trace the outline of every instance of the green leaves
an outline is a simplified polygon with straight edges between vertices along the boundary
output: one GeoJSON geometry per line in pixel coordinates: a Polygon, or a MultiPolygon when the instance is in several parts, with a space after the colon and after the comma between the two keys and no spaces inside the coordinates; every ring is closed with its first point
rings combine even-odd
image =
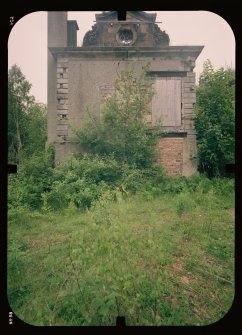
{"type": "Polygon", "coordinates": [[[196,125],[198,147],[199,163],[199,167],[200,171],[206,173],[209,177],[216,176],[221,176],[225,175],[225,164],[234,162],[235,138],[235,77],[234,70],[221,68],[215,71],[212,66],[211,62],[207,61],[204,65],[204,70],[200,77],[199,86],[197,89],[196,125]]]}
{"type": "Polygon", "coordinates": [[[18,66],[14,65],[9,71],[8,76],[8,160],[12,163],[22,163],[33,155],[39,154],[43,152],[47,138],[47,117],[46,106],[35,101],[34,97],[30,95],[31,84],[28,82],[18,66]]]}
{"type": "Polygon", "coordinates": [[[119,73],[115,85],[115,90],[114,95],[107,99],[106,104],[102,110],[100,119],[97,118],[96,111],[92,112],[87,108],[86,118],[81,128],[75,131],[81,144],[88,152],[97,153],[102,156],[111,155],[120,163],[124,162],[138,168],[146,168],[152,166],[155,158],[155,146],[157,137],[155,131],[151,132],[145,122],[145,117],[149,111],[151,101],[153,94],[151,78],[146,77],[148,67],[144,67],[139,75],[135,74],[134,65],[130,70],[119,73]]]}

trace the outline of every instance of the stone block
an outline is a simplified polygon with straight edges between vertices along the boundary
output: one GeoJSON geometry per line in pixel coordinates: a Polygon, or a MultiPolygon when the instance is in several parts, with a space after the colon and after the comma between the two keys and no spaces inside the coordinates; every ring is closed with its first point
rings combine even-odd
{"type": "Polygon", "coordinates": [[[64,62],[57,62],[57,68],[67,68],[68,66],[68,61],[64,62]]]}
{"type": "Polygon", "coordinates": [[[193,72],[187,72],[187,76],[190,77],[194,77],[195,79],[196,74],[193,72]]]}
{"type": "Polygon", "coordinates": [[[68,105],[64,104],[65,105],[60,104],[57,104],[57,110],[68,110],[68,105]]]}
{"type": "Polygon", "coordinates": [[[67,115],[68,114],[68,110],[66,109],[58,109],[57,112],[57,114],[66,114],[67,115]]]}
{"type": "Polygon", "coordinates": [[[57,129],[57,136],[64,136],[62,135],[67,136],[68,136],[68,129],[57,129]]]}
{"type": "MultiPolygon", "coordinates": [[[[68,73],[67,72],[58,72],[57,70],[57,79],[60,78],[62,78],[67,79],[68,77],[68,73]]],[[[59,68],[62,70],[63,71],[63,68],[59,68]]]]}
{"type": "Polygon", "coordinates": [[[58,57],[58,61],[57,59],[58,63],[61,62],[67,62],[70,60],[68,58],[64,57],[58,57]]]}
{"type": "Polygon", "coordinates": [[[57,101],[58,105],[65,105],[66,104],[67,105],[68,104],[68,100],[66,99],[62,99],[58,98],[57,101]]]}
{"type": "Polygon", "coordinates": [[[68,119],[67,118],[63,118],[59,117],[57,120],[57,126],[66,125],[67,127],[68,123],[68,119]]]}
{"type": "Polygon", "coordinates": [[[57,81],[58,84],[64,83],[68,83],[68,79],[60,78],[58,78],[57,81]]]}
{"type": "Polygon", "coordinates": [[[58,93],[57,96],[57,100],[60,99],[68,100],[68,94],[66,93],[62,94],[64,93],[58,93]]]}
{"type": "Polygon", "coordinates": [[[193,103],[184,103],[183,106],[184,111],[186,109],[193,109],[194,107],[193,103]]]}
{"type": "MultiPolygon", "coordinates": [[[[195,127],[194,129],[190,129],[187,133],[189,134],[187,135],[196,135],[196,132],[195,127]]],[[[186,137],[189,139],[189,136],[186,137]]]]}
{"type": "Polygon", "coordinates": [[[184,77],[183,81],[184,83],[188,83],[195,84],[195,78],[193,77],[184,77]]]}
{"type": "Polygon", "coordinates": [[[184,87],[183,89],[183,93],[194,93],[195,95],[195,90],[194,86],[189,84],[189,86],[188,87],[184,87]]]}
{"type": "Polygon", "coordinates": [[[68,89],[61,88],[63,89],[59,88],[61,89],[57,89],[57,94],[62,93],[68,93],[68,89]]]}
{"type": "Polygon", "coordinates": [[[191,97],[187,98],[182,97],[182,103],[186,105],[188,104],[192,104],[195,103],[196,99],[195,101],[195,97],[191,97]]]}
{"type": "Polygon", "coordinates": [[[196,97],[196,96],[195,92],[191,92],[190,89],[188,92],[184,92],[182,95],[182,98],[191,98],[195,99],[196,97]]]}
{"type": "Polygon", "coordinates": [[[184,123],[184,120],[193,120],[195,119],[195,115],[194,111],[190,109],[189,111],[187,108],[186,113],[183,113],[183,117],[182,118],[184,123]]]}

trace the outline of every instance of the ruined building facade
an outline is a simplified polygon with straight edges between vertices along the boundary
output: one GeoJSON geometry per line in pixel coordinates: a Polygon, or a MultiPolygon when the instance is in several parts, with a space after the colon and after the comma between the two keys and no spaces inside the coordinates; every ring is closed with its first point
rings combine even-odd
{"type": "Polygon", "coordinates": [[[150,125],[155,124],[156,120],[161,118],[164,132],[159,139],[159,161],[163,164],[166,174],[191,176],[196,170],[196,134],[194,126],[195,84],[195,75],[193,71],[196,60],[204,46],[170,46],[169,36],[155,23],[156,15],[137,11],[127,11],[126,21],[118,21],[117,12],[105,12],[96,15],[96,21],[91,30],[85,34],[82,47],[77,47],[77,35],[78,25],[75,20],[67,20],[67,12],[48,12],[48,141],[54,143],[55,149],[55,160],[57,165],[71,153],[80,151],[73,129],[80,126],[86,107],[90,106],[95,111],[99,112],[107,96],[112,94],[117,72],[128,68],[131,63],[136,62],[138,70],[148,62],[150,66],[148,74],[154,77],[154,84],[155,94],[151,103],[150,118],[150,125]]]}

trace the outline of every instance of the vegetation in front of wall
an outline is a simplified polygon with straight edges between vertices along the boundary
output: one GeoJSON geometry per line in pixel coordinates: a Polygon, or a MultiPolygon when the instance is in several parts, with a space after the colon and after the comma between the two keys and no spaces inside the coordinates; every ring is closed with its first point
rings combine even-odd
{"type": "Polygon", "coordinates": [[[235,71],[229,68],[227,69],[221,68],[217,70],[214,69],[210,61],[204,62],[204,68],[199,81],[199,85],[196,90],[197,102],[196,120],[195,124],[197,133],[198,152],[199,164],[199,169],[202,173],[206,173],[209,177],[220,176],[225,176],[226,170],[224,165],[234,163],[235,157],[235,71]]]}
{"type": "Polygon", "coordinates": [[[107,98],[105,105],[101,112],[101,117],[97,117],[94,110],[87,109],[85,118],[83,121],[82,127],[76,130],[79,141],[82,147],[90,153],[96,153],[102,156],[111,155],[120,163],[124,162],[139,169],[152,167],[156,156],[156,149],[157,135],[161,133],[161,125],[157,123],[151,130],[149,125],[145,122],[150,110],[151,101],[154,94],[152,87],[152,78],[147,76],[148,66],[143,67],[139,76],[135,70],[135,64],[130,69],[120,72],[114,86],[114,92],[112,96],[107,98]]]}

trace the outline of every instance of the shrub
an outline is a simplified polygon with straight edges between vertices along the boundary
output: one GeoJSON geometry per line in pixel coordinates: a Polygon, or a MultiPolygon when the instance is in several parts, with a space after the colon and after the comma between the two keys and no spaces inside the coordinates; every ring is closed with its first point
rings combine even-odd
{"type": "Polygon", "coordinates": [[[8,189],[8,203],[10,207],[20,206],[24,206],[37,209],[41,207],[42,203],[42,199],[41,194],[50,190],[53,179],[53,173],[52,148],[47,147],[46,151],[42,154],[33,156],[27,160],[24,160],[18,167],[18,172],[16,176],[9,178],[8,189]]]}
{"type": "Polygon", "coordinates": [[[92,155],[86,154],[82,156],[73,156],[69,158],[69,160],[64,161],[58,169],[55,169],[54,181],[52,185],[51,190],[42,194],[45,207],[55,210],[60,210],[65,208],[72,203],[78,208],[83,210],[91,207],[93,203],[99,199],[106,191],[113,189],[120,184],[124,173],[128,168],[126,164],[121,165],[111,156],[102,158],[97,155],[92,155]]]}
{"type": "Polygon", "coordinates": [[[150,131],[149,127],[145,121],[153,94],[151,82],[152,79],[147,77],[146,74],[148,67],[144,67],[140,75],[135,74],[134,68],[128,71],[122,71],[119,75],[115,83],[115,91],[113,95],[107,99],[106,104],[101,112],[101,118],[97,117],[96,112],[87,109],[86,117],[81,128],[76,130],[77,136],[82,147],[86,150],[92,153],[97,153],[102,156],[111,155],[120,163],[126,163],[137,168],[147,168],[152,166],[156,155],[155,146],[157,139],[157,131],[159,131],[159,127],[150,131]]]}
{"type": "Polygon", "coordinates": [[[199,86],[197,89],[196,120],[195,124],[197,133],[198,146],[199,168],[200,172],[206,173],[210,177],[225,175],[225,164],[234,163],[235,139],[235,75],[234,70],[220,68],[219,70],[215,71],[210,61],[204,62],[204,69],[199,81],[199,86]]]}

